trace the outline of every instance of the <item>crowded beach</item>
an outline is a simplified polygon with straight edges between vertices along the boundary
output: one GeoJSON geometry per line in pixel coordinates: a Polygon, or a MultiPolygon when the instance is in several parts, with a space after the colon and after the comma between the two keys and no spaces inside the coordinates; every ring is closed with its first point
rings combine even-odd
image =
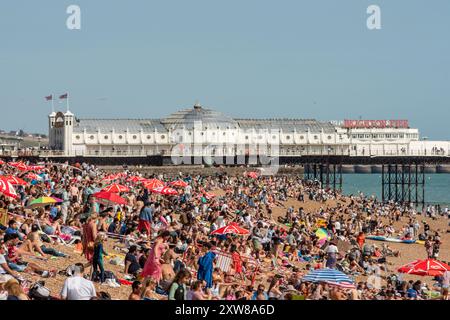
{"type": "Polygon", "coordinates": [[[449,210],[446,206],[428,206],[416,208],[409,204],[381,203],[373,196],[361,194],[345,195],[336,190],[322,188],[318,181],[305,180],[301,174],[263,175],[257,168],[245,167],[238,173],[231,174],[224,168],[218,168],[213,175],[192,174],[188,171],[162,174],[127,167],[107,170],[85,163],[72,165],[47,162],[35,164],[26,161],[0,161],[0,300],[332,300],[447,300],[450,277],[449,210]]]}

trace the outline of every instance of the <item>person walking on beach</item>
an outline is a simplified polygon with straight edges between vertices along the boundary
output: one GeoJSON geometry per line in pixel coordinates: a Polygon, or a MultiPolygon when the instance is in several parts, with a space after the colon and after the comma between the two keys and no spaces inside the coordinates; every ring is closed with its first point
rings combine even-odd
{"type": "Polygon", "coordinates": [[[92,263],[92,259],[94,254],[94,244],[95,240],[97,237],[97,226],[96,222],[97,216],[96,214],[93,214],[87,219],[86,223],[82,226],[83,234],[82,232],[83,248],[83,252],[88,262],[87,266],[88,266],[92,263]]]}
{"type": "Polygon", "coordinates": [[[105,272],[103,262],[103,256],[108,256],[108,254],[104,251],[104,247],[103,244],[106,238],[107,237],[103,234],[99,234],[96,240],[95,240],[93,257],[92,261],[93,269],[93,277],[94,275],[94,271],[95,273],[99,272],[100,280],[102,284],[105,280],[105,272]]]}
{"type": "Polygon", "coordinates": [[[200,280],[205,280],[206,282],[206,288],[211,288],[213,283],[213,276],[212,278],[213,270],[213,264],[216,257],[216,255],[211,249],[212,247],[210,243],[206,243],[204,247],[208,250],[206,254],[198,259],[198,266],[199,266],[197,275],[197,279],[200,280]]]}
{"type": "Polygon", "coordinates": [[[149,255],[142,272],[142,277],[150,277],[154,279],[158,284],[161,279],[162,275],[162,265],[165,261],[161,257],[168,248],[167,242],[171,234],[167,231],[163,231],[156,239],[152,248],[150,251],[149,255]]]}

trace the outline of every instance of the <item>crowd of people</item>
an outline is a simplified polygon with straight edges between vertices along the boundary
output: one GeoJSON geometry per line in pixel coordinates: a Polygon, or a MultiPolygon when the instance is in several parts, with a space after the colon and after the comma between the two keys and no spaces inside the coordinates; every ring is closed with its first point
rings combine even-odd
{"type": "Polygon", "coordinates": [[[303,180],[299,175],[251,176],[246,174],[231,176],[220,170],[213,176],[181,174],[167,175],[146,175],[126,169],[111,173],[85,163],[73,165],[46,163],[31,177],[30,172],[4,163],[0,168],[0,176],[15,176],[26,181],[25,185],[16,185],[17,199],[0,194],[0,210],[4,211],[0,225],[0,296],[9,300],[23,300],[50,297],[70,300],[111,299],[111,294],[100,288],[128,286],[130,300],[361,300],[448,299],[450,272],[434,277],[433,283],[426,284],[419,279],[406,281],[389,260],[402,254],[384,241],[377,245],[366,240],[367,235],[423,240],[425,245],[417,253],[418,258],[439,258],[443,230],[433,230],[425,218],[449,218],[449,208],[425,208],[422,212],[409,205],[379,202],[375,198],[362,195],[346,196],[335,190],[321,188],[319,182],[303,180]],[[343,272],[353,280],[353,286],[341,286],[333,283],[303,281],[303,277],[311,271],[326,268],[343,272]],[[81,254],[79,261],[60,270],[48,268],[48,259],[66,259],[69,254],[60,247],[64,245],[81,254]],[[47,292],[42,282],[28,284],[28,275],[37,275],[42,278],[65,277],[59,292],[47,292]],[[174,195],[162,195],[146,185],[152,178],[170,186],[173,181],[183,181],[174,195]],[[124,191],[118,192],[123,202],[98,198],[94,195],[113,183],[124,187],[124,191]],[[42,197],[54,197],[58,202],[35,207],[29,204],[42,197]],[[238,227],[244,232],[210,234],[228,226],[238,227]],[[320,203],[318,210],[305,209],[306,202],[320,203]],[[275,208],[282,208],[283,214],[274,214],[275,208]],[[295,200],[300,206],[290,205],[288,200],[295,200]],[[119,266],[122,270],[113,272],[111,266],[119,266]],[[324,236],[317,233],[320,228],[324,236]]]}

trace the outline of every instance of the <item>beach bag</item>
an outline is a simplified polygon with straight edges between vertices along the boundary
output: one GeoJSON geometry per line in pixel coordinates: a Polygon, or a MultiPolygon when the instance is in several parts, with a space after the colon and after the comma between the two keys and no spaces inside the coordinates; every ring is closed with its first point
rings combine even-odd
{"type": "Polygon", "coordinates": [[[51,299],[50,294],[50,290],[46,287],[45,286],[45,282],[43,281],[37,281],[36,283],[32,285],[30,289],[28,294],[31,299],[34,300],[49,300],[51,299]]]}
{"type": "Polygon", "coordinates": [[[43,233],[42,234],[41,232],[40,237],[42,241],[47,243],[51,243],[51,239],[50,238],[47,234],[43,233]]]}

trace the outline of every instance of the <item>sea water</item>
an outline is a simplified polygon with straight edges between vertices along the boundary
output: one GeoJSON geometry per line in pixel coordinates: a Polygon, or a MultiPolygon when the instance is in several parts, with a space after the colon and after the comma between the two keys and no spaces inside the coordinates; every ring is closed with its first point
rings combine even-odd
{"type": "MultiPolygon", "coordinates": [[[[382,186],[381,181],[381,174],[343,174],[343,192],[347,195],[353,194],[355,195],[361,192],[369,196],[374,195],[379,199],[381,199],[382,186]]],[[[425,174],[425,202],[432,204],[450,205],[450,174],[425,174]]]]}

